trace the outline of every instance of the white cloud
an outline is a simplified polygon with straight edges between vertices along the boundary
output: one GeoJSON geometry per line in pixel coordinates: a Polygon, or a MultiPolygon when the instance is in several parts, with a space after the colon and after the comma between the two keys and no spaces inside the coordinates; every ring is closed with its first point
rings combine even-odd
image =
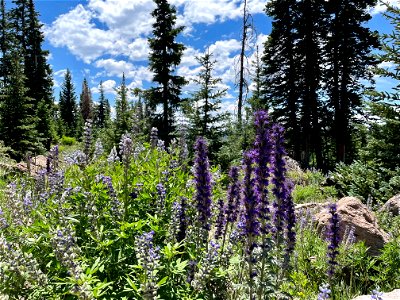
{"type": "MultiPolygon", "coordinates": [[[[45,35],[55,47],[67,47],[70,52],[86,63],[90,63],[104,55],[118,56],[122,55],[133,61],[146,60],[149,52],[147,38],[151,32],[153,20],[151,13],[154,8],[154,2],[150,0],[90,0],[87,5],[79,4],[67,13],[59,16],[52,24],[45,27],[45,35]]],[[[177,24],[190,27],[194,24],[201,23],[211,24],[241,17],[242,13],[242,1],[238,0],[172,0],[171,4],[178,6],[178,15],[177,24]]],[[[251,13],[261,13],[266,1],[256,0],[248,0],[248,7],[251,13]]]]}
{"type": "MultiPolygon", "coordinates": [[[[378,1],[378,4],[370,10],[371,15],[375,15],[380,13],[384,13],[386,10],[386,5],[385,5],[380,1],[378,1]]],[[[400,8],[400,1],[398,0],[386,0],[382,2],[384,2],[387,3],[392,6],[400,8]]]]}

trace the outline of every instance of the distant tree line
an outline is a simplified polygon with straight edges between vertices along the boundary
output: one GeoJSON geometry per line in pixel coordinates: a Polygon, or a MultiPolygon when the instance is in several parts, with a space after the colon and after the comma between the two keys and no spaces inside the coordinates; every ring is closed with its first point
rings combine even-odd
{"type": "MultiPolygon", "coordinates": [[[[84,78],[78,102],[71,71],[67,69],[57,105],[53,96],[52,74],[47,60],[48,52],[42,49],[43,35],[33,0],[15,0],[9,12],[1,0],[0,44],[1,48],[0,67],[0,140],[13,149],[13,156],[20,160],[27,152],[38,153],[49,148],[51,144],[64,135],[81,139],[83,124],[89,120],[109,147],[117,145],[123,134],[130,133],[140,140],[146,139],[154,126],[168,147],[172,139],[184,134],[190,145],[200,134],[209,140],[211,159],[223,164],[240,157],[240,153],[251,143],[251,112],[262,108],[269,111],[271,120],[285,124],[289,154],[306,168],[313,167],[327,171],[333,168],[337,162],[350,162],[360,157],[360,147],[373,147],[367,140],[367,130],[360,117],[367,112],[363,100],[369,97],[380,104],[370,109],[384,118],[392,111],[396,116],[396,108],[385,106],[385,99],[398,98],[397,94],[390,95],[375,92],[367,87],[376,73],[398,79],[396,72],[374,69],[380,61],[398,62],[397,35],[385,35],[381,46],[378,34],[367,28],[365,23],[370,19],[369,8],[376,5],[376,0],[327,1],[323,0],[272,0],[266,5],[265,12],[272,20],[272,32],[262,48],[253,49],[255,59],[251,62],[254,72],[248,75],[246,63],[250,43],[251,17],[247,1],[243,0],[242,45],[238,61],[238,98],[235,116],[221,111],[221,101],[228,91],[221,87],[222,79],[215,76],[216,59],[208,49],[196,58],[200,66],[198,74],[192,81],[198,88],[187,97],[183,97],[182,89],[189,81],[176,73],[186,46],[176,40],[184,28],[176,25],[177,11],[167,0],[154,0],[156,7],[151,14],[154,19],[152,35],[148,39],[150,48],[149,68],[154,74],[152,87],[145,89],[128,89],[124,73],[116,91],[115,116],[111,117],[111,107],[106,97],[102,81],[98,86],[100,96],[98,102],[93,101],[88,81],[84,78]],[[381,48],[387,53],[378,57],[372,52],[381,48]],[[245,97],[250,82],[254,88],[250,97],[245,97]]],[[[398,25],[398,10],[389,6],[388,17],[394,25],[398,25]]],[[[382,135],[374,124],[374,139],[379,139],[382,135]]]]}

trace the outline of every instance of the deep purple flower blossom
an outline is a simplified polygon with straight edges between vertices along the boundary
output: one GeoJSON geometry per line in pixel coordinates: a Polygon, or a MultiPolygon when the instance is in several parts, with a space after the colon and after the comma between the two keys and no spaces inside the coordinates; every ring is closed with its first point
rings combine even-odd
{"type": "Polygon", "coordinates": [[[195,195],[196,206],[198,214],[198,220],[202,228],[208,231],[210,228],[211,206],[212,201],[211,198],[212,195],[211,190],[211,176],[208,158],[208,153],[206,141],[201,137],[199,137],[196,142],[195,147],[194,177],[195,186],[196,190],[195,195]]]}
{"type": "Polygon", "coordinates": [[[261,110],[255,113],[255,118],[256,136],[254,145],[255,155],[255,181],[256,193],[260,207],[259,212],[262,225],[261,231],[266,234],[269,226],[270,212],[268,206],[269,205],[268,196],[268,191],[269,179],[271,171],[271,167],[273,164],[273,144],[267,112],[261,110]]]}
{"type": "Polygon", "coordinates": [[[228,188],[228,196],[227,198],[228,200],[226,212],[226,218],[227,222],[233,223],[237,221],[239,212],[240,200],[240,191],[239,172],[239,168],[235,166],[234,166],[230,169],[229,176],[230,180],[230,184],[228,188]]]}
{"type": "Polygon", "coordinates": [[[225,226],[226,221],[225,216],[225,206],[223,198],[220,198],[218,201],[218,214],[216,222],[216,226],[215,239],[217,240],[222,236],[225,226]]]}
{"type": "Polygon", "coordinates": [[[274,185],[273,192],[275,197],[274,206],[274,221],[275,229],[278,234],[283,231],[283,224],[287,217],[286,215],[287,209],[287,202],[290,196],[289,189],[287,188],[285,175],[286,173],[286,163],[284,157],[286,154],[284,147],[284,136],[283,138],[284,131],[283,127],[275,123],[273,127],[273,132],[275,143],[275,150],[274,169],[273,171],[274,177],[272,181],[274,185]]]}
{"type": "Polygon", "coordinates": [[[255,187],[255,180],[252,175],[253,171],[254,151],[250,151],[245,153],[243,162],[244,168],[243,191],[243,202],[245,210],[244,213],[244,235],[246,235],[249,243],[249,247],[248,251],[251,253],[254,248],[255,244],[255,237],[259,235],[259,229],[260,225],[258,220],[259,214],[259,207],[258,198],[256,194],[255,187]]]}
{"type": "Polygon", "coordinates": [[[329,212],[331,215],[331,217],[327,233],[328,243],[329,241],[328,250],[328,265],[329,263],[328,272],[328,276],[331,277],[334,275],[336,264],[337,266],[336,258],[339,253],[338,249],[340,241],[339,228],[339,216],[337,212],[337,207],[336,203],[331,203],[329,206],[329,212]]]}

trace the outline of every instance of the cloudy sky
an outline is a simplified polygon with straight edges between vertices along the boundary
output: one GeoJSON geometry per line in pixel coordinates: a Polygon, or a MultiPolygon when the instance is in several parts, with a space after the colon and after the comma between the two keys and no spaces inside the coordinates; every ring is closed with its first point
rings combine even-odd
{"type": "MultiPolygon", "coordinates": [[[[49,62],[52,66],[57,96],[66,68],[70,68],[78,94],[84,77],[88,79],[95,101],[98,96],[98,84],[102,80],[109,99],[113,102],[114,88],[119,85],[123,72],[130,87],[148,88],[151,82],[152,75],[147,68],[148,47],[147,38],[151,33],[153,20],[150,15],[155,6],[152,0],[63,0],[36,0],[36,7],[44,24],[45,42],[44,48],[50,50],[49,62]]],[[[199,66],[195,58],[209,48],[217,62],[214,76],[222,78],[221,88],[225,87],[229,89],[224,104],[226,109],[233,110],[236,96],[235,85],[237,58],[240,48],[242,1],[230,0],[169,0],[178,10],[177,24],[186,26],[184,32],[180,35],[178,40],[187,46],[178,73],[189,78],[198,74],[199,66]]],[[[250,60],[256,45],[262,45],[271,30],[271,21],[263,11],[267,0],[248,0],[248,8],[253,17],[255,33],[249,53],[250,60]]],[[[378,6],[372,9],[374,17],[368,24],[372,29],[386,32],[391,30],[391,25],[381,16],[382,8],[378,6]]],[[[383,90],[391,84],[383,79],[377,82],[383,90]]],[[[185,87],[185,93],[189,95],[194,87],[192,83],[185,87]]],[[[400,3],[400,0],[392,0],[393,3],[400,3]]]]}

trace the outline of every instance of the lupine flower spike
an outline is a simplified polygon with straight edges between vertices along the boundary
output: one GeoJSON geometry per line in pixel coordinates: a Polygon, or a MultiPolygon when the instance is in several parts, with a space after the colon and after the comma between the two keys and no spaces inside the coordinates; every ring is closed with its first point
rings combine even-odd
{"type": "Polygon", "coordinates": [[[195,194],[195,199],[198,215],[198,221],[201,227],[207,232],[210,230],[211,206],[212,201],[211,198],[211,176],[208,158],[207,154],[208,154],[206,141],[201,137],[199,137],[196,142],[195,147],[196,154],[195,155],[195,159],[194,178],[196,191],[195,194]]]}
{"type": "Polygon", "coordinates": [[[334,275],[336,264],[337,266],[336,258],[338,254],[338,249],[340,240],[339,231],[339,217],[337,213],[337,207],[336,203],[329,204],[329,212],[331,215],[330,223],[328,228],[327,235],[329,244],[328,247],[328,265],[329,263],[328,271],[328,275],[330,278],[334,275]]]}

